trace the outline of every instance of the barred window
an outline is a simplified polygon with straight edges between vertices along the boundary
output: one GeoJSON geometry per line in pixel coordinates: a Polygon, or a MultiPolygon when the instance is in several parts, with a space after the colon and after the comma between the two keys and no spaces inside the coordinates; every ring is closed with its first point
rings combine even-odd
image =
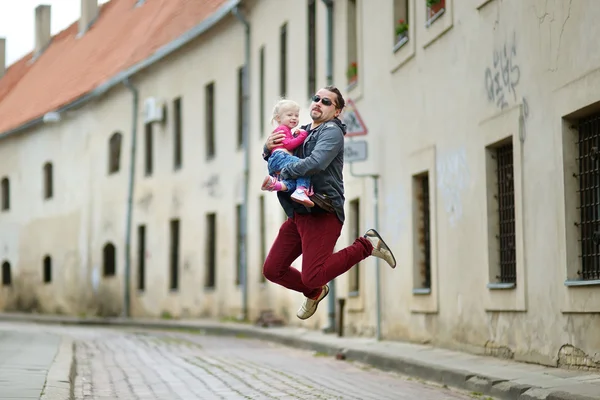
{"type": "Polygon", "coordinates": [[[516,283],[516,245],[515,212],[514,172],[513,153],[513,147],[512,143],[507,143],[496,148],[495,155],[497,166],[497,190],[498,212],[498,246],[499,252],[500,274],[497,278],[500,283],[516,283]]]}
{"type": "Polygon", "coordinates": [[[577,273],[582,280],[600,280],[600,254],[599,250],[600,238],[600,171],[599,167],[600,157],[600,113],[591,117],[580,120],[578,128],[579,132],[578,139],[578,179],[579,211],[580,221],[578,225],[579,231],[580,254],[581,264],[577,273]]]}

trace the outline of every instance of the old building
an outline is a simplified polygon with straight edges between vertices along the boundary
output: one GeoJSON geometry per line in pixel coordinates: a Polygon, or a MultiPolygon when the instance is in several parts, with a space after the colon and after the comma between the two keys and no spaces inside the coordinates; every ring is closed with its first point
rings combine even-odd
{"type": "Polygon", "coordinates": [[[330,326],[329,310],[343,297],[346,334],[415,341],[553,365],[574,363],[565,353],[580,350],[576,363],[597,366],[600,343],[600,265],[598,249],[598,174],[600,61],[596,47],[600,6],[596,1],[436,0],[255,0],[251,1],[113,0],[98,8],[94,0],[82,0],[82,19],[51,38],[48,7],[36,9],[36,42],[31,54],[9,67],[0,62],[0,172],[2,199],[0,218],[0,261],[2,265],[1,308],[55,313],[116,315],[128,308],[132,316],[238,317],[256,318],[262,310],[271,309],[290,324],[317,329],[330,326]],[[381,265],[378,279],[375,259],[367,259],[335,282],[335,294],[320,306],[318,315],[303,323],[294,317],[302,296],[263,281],[261,264],[284,216],[274,194],[259,191],[267,168],[260,151],[269,131],[271,106],[282,95],[301,102],[305,122],[311,93],[331,81],[351,100],[344,117],[351,131],[346,140],[358,155],[367,143],[367,159],[345,165],[347,222],[337,247],[343,247],[376,223],[399,261],[395,271],[381,265]],[[247,93],[243,88],[246,56],[249,61],[247,93]]]}

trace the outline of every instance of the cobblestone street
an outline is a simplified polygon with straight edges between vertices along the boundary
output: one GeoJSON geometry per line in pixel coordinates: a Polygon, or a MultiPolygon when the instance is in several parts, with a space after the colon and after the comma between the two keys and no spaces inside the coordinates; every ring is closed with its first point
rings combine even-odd
{"type": "MultiPolygon", "coordinates": [[[[314,353],[241,337],[218,337],[186,332],[168,332],[92,327],[69,327],[6,323],[0,323],[0,340],[10,334],[48,336],[49,346],[57,346],[55,337],[73,339],[76,364],[76,374],[73,393],[75,399],[302,399],[469,399],[469,395],[345,361],[341,361],[314,353]]],[[[23,396],[9,380],[23,380],[9,363],[16,358],[0,357],[0,381],[6,385],[0,387],[0,399],[13,398],[36,398],[32,387],[22,389],[23,396]],[[5,394],[4,387],[11,388],[11,395],[5,394]]],[[[14,356],[16,350],[14,340],[10,345],[14,356]]],[[[27,375],[25,366],[21,373],[27,375]]],[[[39,365],[35,376],[39,377],[39,365]]]]}

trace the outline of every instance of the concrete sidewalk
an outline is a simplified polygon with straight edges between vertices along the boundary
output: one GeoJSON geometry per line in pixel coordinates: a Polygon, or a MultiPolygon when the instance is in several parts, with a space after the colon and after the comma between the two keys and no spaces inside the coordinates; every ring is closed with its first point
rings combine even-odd
{"type": "Polygon", "coordinates": [[[0,330],[0,399],[40,399],[41,393],[47,389],[51,392],[50,386],[62,385],[67,388],[63,399],[68,399],[69,382],[61,383],[56,381],[56,373],[50,376],[49,372],[56,361],[56,357],[61,345],[61,337],[46,333],[18,332],[0,330]]]}
{"type": "Polygon", "coordinates": [[[34,314],[0,314],[0,321],[14,321],[82,325],[96,325],[145,328],[150,329],[184,329],[219,335],[234,335],[271,341],[297,348],[307,349],[332,355],[343,354],[346,360],[363,362],[381,369],[392,370],[414,377],[502,399],[534,400],[600,400],[600,373],[559,369],[469,354],[426,346],[392,341],[377,342],[373,339],[339,337],[315,331],[291,327],[263,328],[245,324],[216,322],[212,320],[176,320],[83,318],[34,314]]]}

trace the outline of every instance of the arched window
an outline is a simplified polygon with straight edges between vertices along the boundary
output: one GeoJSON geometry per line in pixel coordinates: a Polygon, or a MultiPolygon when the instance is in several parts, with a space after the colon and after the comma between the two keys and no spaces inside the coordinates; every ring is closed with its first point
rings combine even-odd
{"type": "Polygon", "coordinates": [[[12,281],[11,276],[11,266],[9,262],[8,261],[4,261],[2,265],[2,285],[5,286],[11,286],[12,281]]]}
{"type": "Polygon", "coordinates": [[[114,245],[111,243],[107,243],[103,249],[103,276],[114,276],[116,272],[116,251],[114,245]]]}
{"type": "Polygon", "coordinates": [[[53,166],[51,162],[46,162],[48,163],[45,163],[43,168],[44,176],[44,197],[45,199],[49,199],[53,197],[53,166]]]}
{"type": "Polygon", "coordinates": [[[10,207],[10,184],[9,179],[6,177],[2,179],[1,184],[1,192],[2,200],[1,209],[4,210],[8,210],[10,207]]]}
{"type": "Polygon", "coordinates": [[[120,132],[116,132],[110,137],[109,144],[108,171],[109,175],[118,172],[120,168],[120,159],[121,151],[122,135],[120,132]]]}
{"type": "Polygon", "coordinates": [[[43,262],[43,282],[46,283],[50,283],[52,280],[52,264],[51,257],[48,255],[44,257],[43,262]]]}

